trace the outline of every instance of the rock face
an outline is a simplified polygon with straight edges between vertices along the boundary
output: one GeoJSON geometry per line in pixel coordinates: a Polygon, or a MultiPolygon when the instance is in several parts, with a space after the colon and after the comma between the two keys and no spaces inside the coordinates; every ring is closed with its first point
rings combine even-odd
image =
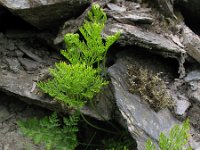
{"type": "Polygon", "coordinates": [[[0,4],[7,8],[8,9],[14,14],[18,15],[26,21],[35,26],[39,28],[51,27],[56,24],[61,20],[70,18],[79,15],[90,2],[90,0],[52,0],[48,1],[44,0],[19,0],[21,1],[15,0],[0,0],[0,4]]]}
{"type": "MultiPolygon", "coordinates": [[[[26,38],[26,40],[16,40],[7,38],[4,34],[0,33],[0,65],[1,63],[0,70],[0,90],[10,94],[16,96],[26,102],[32,104],[38,105],[52,110],[65,112],[69,111],[67,109],[51,98],[45,95],[38,91],[36,84],[39,80],[45,79],[48,75],[48,68],[54,64],[54,62],[61,60],[60,56],[55,52],[48,51],[45,47],[38,43],[39,49],[34,48],[36,47],[31,46],[29,42],[35,38],[26,38]]],[[[97,107],[95,110],[90,108],[91,107],[85,106],[82,110],[82,112],[87,115],[91,116],[100,120],[107,120],[111,119],[113,103],[112,104],[113,99],[113,95],[111,91],[112,86],[107,86],[109,87],[105,87],[103,94],[101,93],[96,96],[97,101],[95,105],[97,107]],[[97,112],[104,112],[101,115],[97,112]]]]}
{"type": "MultiPolygon", "coordinates": [[[[168,132],[172,126],[179,122],[178,120],[174,118],[170,111],[167,109],[163,109],[157,113],[150,108],[147,103],[146,103],[136,95],[130,93],[128,88],[129,88],[128,84],[127,75],[127,66],[128,66],[135,63],[134,57],[129,53],[128,53],[124,56],[125,55],[120,55],[120,57],[115,64],[111,67],[110,67],[108,71],[112,81],[114,88],[114,92],[117,105],[122,116],[124,120],[122,124],[126,124],[125,126],[127,127],[133,138],[137,141],[138,149],[139,150],[144,150],[145,148],[145,143],[148,138],[151,138],[155,143],[158,141],[159,135],[162,132],[168,132]]],[[[200,143],[195,143],[193,139],[191,140],[191,144],[195,150],[196,149],[200,146],[200,143]]],[[[144,60],[146,61],[143,60],[143,62],[148,61],[148,59],[144,60]]],[[[160,68],[159,64],[156,68],[160,68]]],[[[165,68],[164,65],[163,63],[163,68],[165,68]]],[[[150,66],[149,69],[151,68],[150,66]]]]}

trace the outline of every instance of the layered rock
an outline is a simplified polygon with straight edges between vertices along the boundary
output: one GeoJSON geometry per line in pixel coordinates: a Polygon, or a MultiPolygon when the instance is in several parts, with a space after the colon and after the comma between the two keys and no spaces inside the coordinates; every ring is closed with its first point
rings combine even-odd
{"type": "Polygon", "coordinates": [[[0,4],[10,10],[13,14],[18,15],[26,21],[35,26],[38,28],[42,28],[51,27],[54,25],[58,24],[59,21],[64,19],[68,19],[76,16],[80,14],[86,7],[90,2],[90,0],[55,0],[57,1],[53,0],[48,1],[44,0],[19,0],[21,1],[16,0],[12,1],[13,0],[0,0],[0,4]]]}

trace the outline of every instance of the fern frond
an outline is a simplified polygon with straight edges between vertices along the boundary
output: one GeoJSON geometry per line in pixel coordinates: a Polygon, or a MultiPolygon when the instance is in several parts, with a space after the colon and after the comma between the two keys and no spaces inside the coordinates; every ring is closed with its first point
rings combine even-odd
{"type": "Polygon", "coordinates": [[[18,125],[22,133],[27,136],[32,138],[35,143],[35,144],[44,143],[46,147],[47,150],[55,149],[58,150],[74,150],[75,148],[78,144],[76,136],[77,130],[78,132],[77,124],[79,120],[79,116],[78,115],[74,116],[70,116],[69,118],[64,118],[64,122],[65,124],[63,128],[60,126],[60,122],[58,118],[56,113],[54,113],[49,117],[45,117],[41,119],[40,120],[35,118],[25,121],[18,121],[18,125]]]}
{"type": "MultiPolygon", "coordinates": [[[[161,150],[191,150],[191,148],[187,146],[189,135],[189,133],[188,133],[190,129],[189,120],[185,120],[182,125],[175,125],[170,131],[169,136],[167,136],[163,133],[160,134],[159,139],[159,146],[161,150]]],[[[146,142],[146,150],[156,150],[155,146],[150,139],[146,142]]]]}
{"type": "Polygon", "coordinates": [[[84,65],[86,64],[67,65],[65,62],[55,63],[55,67],[54,69],[50,69],[50,74],[54,77],[46,82],[40,82],[37,84],[44,92],[49,94],[49,95],[71,107],[78,108],[82,107],[85,103],[84,99],[92,99],[95,94],[99,92],[104,85],[108,84],[108,82],[103,80],[97,73],[98,71],[89,66],[84,65]]]}

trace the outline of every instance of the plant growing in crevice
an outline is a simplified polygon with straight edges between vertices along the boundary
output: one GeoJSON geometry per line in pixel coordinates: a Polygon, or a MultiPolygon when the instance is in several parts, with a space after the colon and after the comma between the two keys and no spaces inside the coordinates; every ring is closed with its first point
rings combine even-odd
{"type": "MultiPolygon", "coordinates": [[[[190,125],[189,124],[189,120],[185,120],[182,125],[176,125],[170,130],[169,135],[170,136],[167,136],[162,132],[159,137],[159,146],[161,150],[191,150],[193,149],[186,144],[188,144],[189,136],[190,125]]],[[[156,147],[150,139],[146,142],[146,150],[156,150],[156,147]]]]}
{"type": "Polygon", "coordinates": [[[33,118],[29,120],[23,121],[18,121],[18,125],[23,134],[27,136],[32,138],[35,144],[39,144],[41,143],[45,144],[46,149],[49,150],[55,149],[58,150],[74,150],[78,143],[76,136],[76,134],[78,130],[77,126],[79,119],[79,114],[75,114],[71,116],[68,117],[70,118],[63,118],[64,125],[62,126],[61,127],[61,122],[58,117],[56,113],[53,113],[51,116],[42,118],[42,119],[33,118]]]}
{"type": "Polygon", "coordinates": [[[159,77],[159,74],[154,74],[146,69],[142,68],[139,68],[139,67],[135,65],[130,65],[132,66],[128,66],[128,72],[129,90],[131,93],[138,94],[142,97],[141,98],[145,100],[149,103],[150,107],[156,111],[158,111],[163,108],[167,107],[171,108],[175,105],[174,104],[170,95],[167,91],[166,85],[163,80],[159,77]]]}
{"type": "Polygon", "coordinates": [[[91,100],[96,93],[100,92],[101,88],[109,83],[104,80],[101,74],[101,70],[100,63],[103,62],[103,70],[105,70],[105,59],[108,49],[119,37],[120,33],[116,33],[115,35],[105,37],[105,41],[104,43],[101,33],[104,27],[104,25],[107,19],[106,15],[100,7],[99,5],[92,5],[91,9],[88,13],[88,17],[80,28],[80,32],[85,39],[81,41],[79,38],[79,34],[75,34],[71,33],[65,35],[64,39],[66,44],[67,50],[61,50],[61,54],[71,63],[61,62],[55,64],[55,69],[50,69],[50,73],[53,79],[50,79],[46,82],[42,82],[42,81],[37,84],[43,91],[53,97],[60,102],[62,102],[68,106],[78,109],[82,107],[88,100],[91,100]],[[97,68],[94,67],[94,64],[97,64],[97,68]]]}
{"type": "MultiPolygon", "coordinates": [[[[43,92],[48,94],[56,100],[64,104],[70,108],[74,109],[80,114],[80,109],[85,103],[89,101],[93,98],[95,94],[100,92],[103,86],[107,85],[109,81],[105,81],[102,75],[102,71],[106,72],[105,71],[105,67],[106,55],[109,48],[119,37],[120,33],[105,37],[104,41],[101,33],[107,20],[106,14],[105,14],[98,4],[92,6],[91,10],[88,12],[88,16],[84,23],[79,30],[84,40],[80,40],[79,34],[69,33],[65,35],[64,40],[66,44],[67,50],[61,50],[61,54],[69,61],[69,64],[63,61],[55,64],[55,68],[49,70],[51,78],[46,81],[41,81],[36,84],[43,92]]],[[[51,117],[42,119],[41,120],[33,119],[26,121],[20,121],[18,124],[24,134],[33,138],[36,143],[44,142],[47,149],[65,149],[69,150],[73,149],[77,146],[77,142],[75,134],[77,131],[77,124],[78,120],[76,116],[72,116],[68,119],[64,118],[64,127],[59,129],[60,125],[56,115],[52,115],[51,117]]]]}

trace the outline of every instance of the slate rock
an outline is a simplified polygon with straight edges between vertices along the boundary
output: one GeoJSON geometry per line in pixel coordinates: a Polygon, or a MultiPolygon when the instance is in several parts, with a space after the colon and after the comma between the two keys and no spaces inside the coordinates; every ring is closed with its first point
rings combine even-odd
{"type": "Polygon", "coordinates": [[[14,72],[15,73],[19,72],[21,68],[21,66],[18,60],[19,59],[13,58],[7,58],[6,60],[8,64],[10,70],[14,72]]]}
{"type": "Polygon", "coordinates": [[[111,67],[110,67],[108,71],[112,81],[114,87],[114,91],[116,102],[117,105],[122,115],[125,120],[124,125],[125,123],[129,131],[132,136],[136,141],[138,146],[138,150],[144,150],[145,148],[145,143],[148,138],[150,138],[154,140],[152,141],[157,141],[159,137],[159,134],[163,131],[169,131],[169,130],[174,124],[179,122],[171,115],[171,113],[166,109],[163,110],[158,113],[154,112],[149,106],[142,102],[142,101],[139,97],[128,92],[128,82],[126,77],[127,69],[127,65],[131,63],[126,60],[128,60],[125,56],[125,58],[118,59],[118,61],[111,67]]]}
{"type": "Polygon", "coordinates": [[[0,4],[2,5],[8,9],[14,14],[19,16],[34,26],[38,28],[43,28],[50,27],[58,23],[60,20],[67,19],[71,18],[78,15],[90,4],[90,0],[49,0],[51,1],[43,0],[29,0],[31,1],[25,0],[19,0],[21,1],[15,0],[0,0],[0,4]]]}
{"type": "MultiPolygon", "coordinates": [[[[132,55],[128,54],[125,56],[121,56],[114,65],[109,68],[108,72],[114,87],[114,94],[116,101],[117,106],[124,120],[122,124],[127,127],[132,137],[136,140],[138,148],[138,150],[144,150],[145,148],[145,143],[148,138],[151,138],[155,144],[158,142],[159,135],[162,131],[163,132],[167,133],[175,124],[180,123],[172,114],[167,108],[163,109],[156,113],[156,112],[151,109],[147,103],[146,103],[137,95],[130,93],[128,89],[129,86],[127,76],[127,66],[131,65],[134,61],[131,57],[131,56],[132,55]]],[[[191,140],[190,144],[194,143],[193,144],[192,146],[195,150],[196,149],[200,146],[200,142],[196,141],[192,136],[191,140]]],[[[194,131],[192,134],[192,135],[196,132],[194,131]]],[[[145,61],[147,60],[142,60],[145,61]]]]}
{"type": "Polygon", "coordinates": [[[200,40],[199,36],[194,33],[190,28],[183,24],[182,27],[182,35],[181,35],[183,40],[182,43],[185,47],[184,49],[188,52],[187,53],[199,63],[200,63],[200,40]]]}
{"type": "Polygon", "coordinates": [[[108,3],[107,6],[109,9],[114,11],[121,12],[125,12],[126,10],[126,8],[125,7],[121,7],[117,5],[112,3],[108,3]]]}
{"type": "Polygon", "coordinates": [[[191,105],[191,103],[186,100],[180,100],[176,101],[176,106],[175,113],[178,115],[184,115],[185,113],[191,105]]]}

